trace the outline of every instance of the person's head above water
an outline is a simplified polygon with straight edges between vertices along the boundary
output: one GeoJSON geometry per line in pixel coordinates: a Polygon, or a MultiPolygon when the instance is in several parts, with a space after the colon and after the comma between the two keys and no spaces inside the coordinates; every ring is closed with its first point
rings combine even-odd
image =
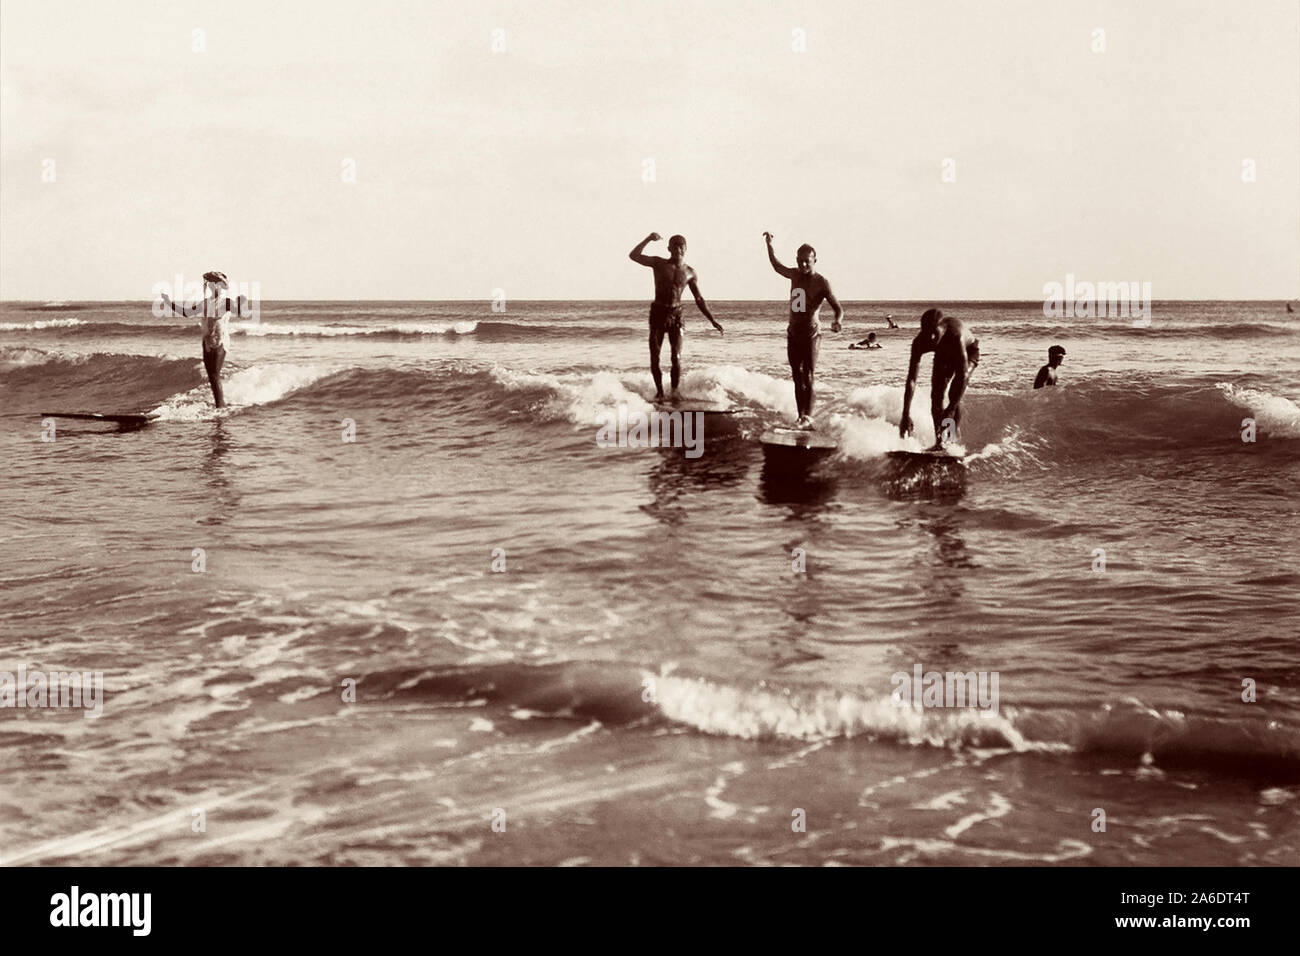
{"type": "Polygon", "coordinates": [[[816,251],[810,244],[804,243],[798,249],[796,255],[797,264],[799,271],[805,274],[810,274],[814,271],[816,262],[816,251]]]}
{"type": "Polygon", "coordinates": [[[681,234],[676,234],[669,238],[668,247],[671,255],[684,255],[687,246],[686,239],[681,234]]]}
{"type": "Polygon", "coordinates": [[[874,343],[877,338],[876,333],[870,332],[866,340],[870,343],[874,343]]]}
{"type": "Polygon", "coordinates": [[[1060,365],[1067,351],[1062,346],[1054,345],[1048,349],[1049,366],[1056,367],[1060,365]]]}

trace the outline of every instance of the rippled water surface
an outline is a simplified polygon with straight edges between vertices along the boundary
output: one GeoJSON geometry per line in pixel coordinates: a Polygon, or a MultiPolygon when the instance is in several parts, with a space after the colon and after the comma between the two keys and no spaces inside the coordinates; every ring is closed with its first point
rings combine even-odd
{"type": "Polygon", "coordinates": [[[0,861],[115,863],[1295,863],[1300,857],[1300,496],[1300,325],[1277,303],[1156,303],[1149,328],[1121,319],[1045,319],[1040,304],[940,304],[975,327],[983,354],[964,407],[965,466],[902,466],[885,453],[928,444],[928,363],[918,393],[918,439],[897,438],[909,342],[924,303],[849,303],[845,332],[825,331],[818,374],[818,429],[839,447],[822,458],[764,448],[758,436],[793,415],[781,303],[718,303],[723,338],[688,309],[683,406],[705,408],[703,453],[596,445],[603,415],[649,410],[644,303],[511,303],[505,315],[478,303],[264,303],[258,321],[237,326],[225,375],[229,411],[211,408],[194,325],[154,318],[146,304],[5,304],[0,311],[0,672],[102,671],[104,712],[0,707],[0,861]],[[997,708],[900,708],[890,695],[915,670],[997,674],[997,708]],[[147,412],[154,421],[138,430],[56,419],[55,441],[42,441],[43,412],[147,412]],[[1058,390],[1029,388],[1050,344],[1068,348],[1058,390]],[[886,347],[869,353],[845,348],[874,329],[886,347]],[[1105,834],[1090,826],[1099,806],[1110,819],[1105,834]],[[883,331],[887,311],[905,328],[883,331]]]}

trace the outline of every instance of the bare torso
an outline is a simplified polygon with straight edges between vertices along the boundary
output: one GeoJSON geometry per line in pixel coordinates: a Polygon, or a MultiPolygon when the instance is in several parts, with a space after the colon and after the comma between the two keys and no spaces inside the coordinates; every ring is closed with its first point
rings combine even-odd
{"type": "Polygon", "coordinates": [[[935,352],[933,372],[936,381],[945,381],[953,376],[960,367],[969,372],[967,365],[969,347],[977,341],[972,331],[965,327],[961,320],[954,317],[945,317],[939,320],[934,338],[927,344],[919,334],[913,342],[913,351],[922,353],[930,351],[935,352]]]}
{"type": "Polygon", "coordinates": [[[652,266],[655,286],[655,304],[667,306],[676,306],[680,304],[682,292],[696,276],[694,270],[684,262],[676,263],[670,259],[660,259],[652,266]]]}
{"type": "Polygon", "coordinates": [[[791,292],[789,328],[797,330],[810,330],[816,328],[820,307],[826,300],[830,291],[828,282],[818,273],[807,274],[798,271],[791,280],[791,292]]]}

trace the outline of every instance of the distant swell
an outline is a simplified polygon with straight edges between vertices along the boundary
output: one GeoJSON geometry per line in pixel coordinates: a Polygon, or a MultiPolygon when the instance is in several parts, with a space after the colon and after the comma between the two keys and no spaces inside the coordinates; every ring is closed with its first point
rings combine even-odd
{"type": "MultiPolygon", "coordinates": [[[[1153,452],[1191,450],[1198,452],[1245,453],[1268,448],[1270,439],[1285,443],[1300,438],[1300,408],[1291,399],[1222,382],[1215,387],[1155,384],[1136,381],[1126,386],[1086,383],[1063,388],[1005,394],[970,392],[963,404],[962,438],[967,452],[985,457],[1009,457],[1041,463],[1124,456],[1149,457],[1153,452]],[[1254,418],[1257,442],[1245,448],[1242,439],[1243,419],[1254,418]]],[[[833,419],[846,456],[868,459],[905,446],[896,436],[902,401],[901,390],[892,385],[874,385],[854,390],[848,398],[853,412],[833,419]]],[[[933,428],[927,416],[913,414],[918,444],[933,442],[933,428]]]]}
{"type": "Polygon", "coordinates": [[[0,324],[0,332],[31,331],[38,331],[48,329],[66,329],[86,325],[83,320],[75,318],[39,320],[24,323],[6,322],[0,324]]]}
{"type": "Polygon", "coordinates": [[[1137,765],[1145,761],[1164,768],[1188,768],[1288,782],[1300,781],[1300,739],[1295,732],[1257,720],[1230,721],[1154,711],[1131,699],[1087,712],[1006,708],[991,717],[969,708],[921,710],[895,704],[889,696],[870,698],[828,689],[803,692],[736,687],[697,677],[655,675],[621,665],[568,662],[534,666],[511,663],[470,667],[393,669],[365,676],[359,685],[369,698],[474,701],[528,711],[545,717],[594,719],[615,727],[641,721],[675,723],[705,734],[751,740],[813,741],[845,737],[898,745],[1120,757],[1137,765]]]}
{"type": "Polygon", "coordinates": [[[339,324],[326,325],[305,323],[239,322],[230,324],[232,333],[255,337],[270,336],[334,337],[343,336],[357,336],[403,338],[430,335],[465,334],[474,332],[478,324],[474,321],[404,322],[370,326],[339,324]]]}
{"type": "MultiPolygon", "coordinates": [[[[345,336],[363,336],[371,338],[401,339],[432,335],[455,335],[473,333],[478,323],[474,321],[453,321],[399,322],[370,325],[338,323],[230,321],[229,328],[233,336],[261,337],[274,336],[327,338],[345,336]]],[[[198,334],[197,321],[178,318],[173,320],[163,319],[138,322],[97,322],[74,318],[40,320],[24,323],[0,323],[0,332],[56,330],[61,332],[104,337],[159,337],[196,339],[198,334]]]]}
{"type": "Polygon", "coordinates": [[[117,353],[67,354],[37,349],[0,348],[0,369],[7,411],[22,413],[33,410],[136,412],[148,401],[204,381],[202,364],[198,356],[186,359],[117,353]]]}
{"type": "Polygon", "coordinates": [[[476,332],[476,339],[486,342],[523,342],[554,339],[586,340],[627,338],[639,344],[644,337],[644,331],[641,324],[583,325],[484,321],[479,323],[476,332]]]}

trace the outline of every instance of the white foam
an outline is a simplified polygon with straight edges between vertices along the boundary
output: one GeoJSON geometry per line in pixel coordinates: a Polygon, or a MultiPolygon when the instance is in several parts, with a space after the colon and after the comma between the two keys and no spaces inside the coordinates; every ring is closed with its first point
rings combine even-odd
{"type": "MultiPolygon", "coordinates": [[[[848,398],[848,404],[864,413],[865,417],[849,414],[836,414],[831,417],[830,423],[840,442],[840,453],[847,458],[865,459],[879,457],[893,451],[908,451],[919,452],[933,446],[935,440],[931,421],[928,414],[918,416],[913,408],[914,435],[900,438],[897,426],[902,414],[902,391],[893,385],[878,384],[855,389],[848,398]]],[[[952,452],[959,455],[964,452],[956,446],[949,446],[952,452]]]]}
{"type": "Polygon", "coordinates": [[[524,372],[497,367],[491,370],[492,377],[508,389],[514,390],[540,388],[552,391],[555,395],[546,404],[545,411],[553,418],[566,419],[578,425],[600,425],[609,413],[615,412],[620,404],[624,404],[630,409],[647,413],[654,407],[640,393],[629,387],[614,372],[600,372],[588,379],[566,380],[554,375],[524,372]]]}
{"type": "Polygon", "coordinates": [[[1293,401],[1261,390],[1239,387],[1229,383],[1216,383],[1218,387],[1229,401],[1252,412],[1261,430],[1290,437],[1300,437],[1300,407],[1293,401]]]}
{"type": "Polygon", "coordinates": [[[233,333],[240,333],[250,336],[310,336],[327,337],[394,333],[414,335],[463,334],[474,332],[478,325],[477,321],[401,323],[377,326],[320,325],[308,324],[285,324],[254,322],[232,322],[229,327],[233,333]]]}
{"type": "Polygon", "coordinates": [[[788,377],[778,378],[737,365],[719,365],[688,373],[685,382],[691,385],[692,389],[720,386],[730,394],[793,418],[797,412],[792,381],[788,377]]]}
{"type": "Polygon", "coordinates": [[[1037,445],[1023,438],[1021,431],[1017,428],[1009,428],[1000,440],[985,445],[981,450],[965,457],[965,461],[969,464],[977,461],[1010,458],[1021,464],[1028,462],[1035,464],[1041,464],[1037,454],[1037,445]]]}
{"type": "MultiPolygon", "coordinates": [[[[244,368],[223,380],[223,394],[229,406],[264,405],[278,400],[336,371],[324,366],[280,364],[244,368]]],[[[198,421],[224,417],[238,409],[229,407],[221,409],[214,408],[209,385],[205,384],[169,398],[147,414],[161,421],[198,421]]]]}
{"type": "Polygon", "coordinates": [[[7,370],[41,365],[60,360],[79,363],[84,363],[87,357],[70,354],[66,355],[34,348],[2,348],[0,352],[0,368],[7,370]]]}
{"type": "Polygon", "coordinates": [[[0,331],[23,331],[40,330],[50,328],[66,328],[86,324],[83,320],[75,318],[60,318],[62,319],[40,320],[29,323],[0,323],[0,331]]]}
{"type": "Polygon", "coordinates": [[[657,704],[666,717],[708,733],[748,739],[775,738],[809,740],[865,735],[934,746],[986,745],[990,742],[1017,750],[1035,749],[1037,745],[1026,741],[1010,721],[1002,715],[986,716],[974,709],[960,708],[926,710],[897,706],[889,695],[867,700],[847,693],[820,692],[806,700],[769,690],[748,691],[693,678],[662,676],[655,677],[657,704]]]}

